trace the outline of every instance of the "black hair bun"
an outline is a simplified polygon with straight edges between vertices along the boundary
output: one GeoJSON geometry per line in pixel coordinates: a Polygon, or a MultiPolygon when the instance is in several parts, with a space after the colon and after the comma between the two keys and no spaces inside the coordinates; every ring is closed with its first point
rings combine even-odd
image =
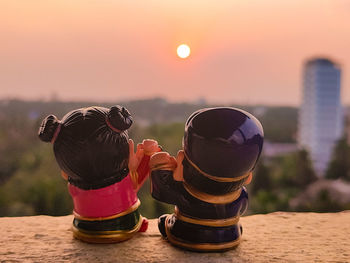
{"type": "Polygon", "coordinates": [[[108,119],[111,125],[115,128],[121,131],[127,130],[132,124],[133,122],[132,116],[131,115],[127,109],[118,105],[116,106],[111,107],[108,113],[108,119]]]}
{"type": "Polygon", "coordinates": [[[59,125],[59,121],[55,115],[49,115],[43,120],[40,126],[38,133],[39,139],[45,142],[51,142],[56,131],[59,125]]]}

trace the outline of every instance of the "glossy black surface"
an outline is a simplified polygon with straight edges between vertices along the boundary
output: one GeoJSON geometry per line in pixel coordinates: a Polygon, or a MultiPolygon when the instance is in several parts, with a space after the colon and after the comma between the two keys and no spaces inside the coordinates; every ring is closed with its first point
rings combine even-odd
{"type": "Polygon", "coordinates": [[[188,243],[195,243],[193,244],[204,243],[217,244],[235,241],[241,236],[241,231],[240,224],[236,224],[231,226],[223,227],[212,227],[193,224],[189,223],[177,219],[174,214],[168,221],[168,228],[172,236],[180,240],[186,241],[188,243]]]}
{"type": "Polygon", "coordinates": [[[181,212],[181,213],[191,217],[203,219],[222,219],[234,217],[242,215],[246,211],[248,204],[248,194],[244,186],[238,199],[232,202],[225,204],[216,204],[205,202],[196,198],[186,191],[182,182],[173,181],[172,171],[158,171],[160,170],[151,172],[152,186],[152,196],[156,199],[163,202],[176,205],[181,212]]]}
{"type": "Polygon", "coordinates": [[[234,191],[240,188],[245,182],[246,178],[244,178],[236,182],[220,182],[214,181],[206,177],[198,171],[188,162],[186,158],[183,161],[183,175],[185,182],[191,185],[200,191],[206,193],[214,195],[221,195],[229,193],[234,191]]]}
{"type": "Polygon", "coordinates": [[[222,177],[239,177],[249,172],[254,168],[262,150],[263,142],[263,130],[259,121],[252,115],[242,110],[227,107],[219,108],[203,109],[191,115],[186,123],[184,139],[184,150],[190,160],[198,166],[203,171],[211,175],[222,177]]]}

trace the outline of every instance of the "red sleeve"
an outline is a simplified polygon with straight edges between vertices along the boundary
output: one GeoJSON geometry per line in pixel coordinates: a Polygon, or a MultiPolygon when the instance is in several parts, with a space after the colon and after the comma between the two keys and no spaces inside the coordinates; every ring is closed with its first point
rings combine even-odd
{"type": "Polygon", "coordinates": [[[150,169],[149,165],[150,157],[149,155],[144,155],[144,156],[141,161],[140,165],[139,165],[137,170],[138,176],[138,188],[140,188],[145,181],[149,175],[150,169]]]}

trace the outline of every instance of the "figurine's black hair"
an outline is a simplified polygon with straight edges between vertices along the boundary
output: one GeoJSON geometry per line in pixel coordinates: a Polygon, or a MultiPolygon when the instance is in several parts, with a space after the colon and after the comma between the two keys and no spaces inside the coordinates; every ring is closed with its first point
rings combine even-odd
{"type": "Polygon", "coordinates": [[[60,122],[54,115],[47,116],[43,121],[39,129],[38,135],[41,140],[47,142],[53,142],[53,147],[56,159],[61,169],[68,175],[68,179],[71,184],[83,189],[95,189],[105,187],[120,181],[128,174],[128,161],[129,153],[127,129],[132,125],[132,118],[128,110],[123,107],[118,106],[114,106],[110,109],[99,107],[91,107],[74,110],[66,114],[60,122]]]}
{"type": "Polygon", "coordinates": [[[59,122],[56,116],[54,115],[49,115],[42,121],[38,134],[40,139],[45,142],[51,142],[57,129],[59,125],[59,122]]]}
{"type": "Polygon", "coordinates": [[[111,125],[115,128],[121,130],[121,131],[126,130],[132,125],[132,119],[130,114],[127,109],[118,105],[111,107],[111,108],[108,113],[108,119],[111,125]]]}

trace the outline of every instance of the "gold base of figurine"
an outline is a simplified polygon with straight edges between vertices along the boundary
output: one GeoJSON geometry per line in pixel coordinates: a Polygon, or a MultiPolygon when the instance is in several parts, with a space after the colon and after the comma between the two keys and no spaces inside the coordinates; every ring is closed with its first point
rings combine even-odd
{"type": "Polygon", "coordinates": [[[220,252],[229,250],[234,248],[239,245],[241,239],[240,237],[233,241],[222,243],[190,243],[180,239],[173,236],[169,230],[168,224],[168,220],[171,216],[168,216],[165,221],[165,229],[168,241],[172,244],[178,247],[180,247],[188,250],[200,252],[220,252]]]}
{"type": "Polygon", "coordinates": [[[238,246],[241,241],[241,238],[235,240],[230,242],[222,243],[218,244],[206,243],[189,243],[178,239],[171,235],[167,229],[166,228],[167,236],[167,237],[170,243],[178,247],[180,247],[188,250],[200,252],[221,252],[229,250],[234,248],[238,246]]]}
{"type": "Polygon", "coordinates": [[[81,230],[77,228],[73,225],[72,227],[73,235],[75,238],[88,243],[106,244],[107,243],[116,243],[120,242],[125,241],[133,237],[140,229],[142,224],[143,218],[141,217],[138,223],[132,230],[126,231],[118,230],[120,231],[91,231],[81,230]]]}

